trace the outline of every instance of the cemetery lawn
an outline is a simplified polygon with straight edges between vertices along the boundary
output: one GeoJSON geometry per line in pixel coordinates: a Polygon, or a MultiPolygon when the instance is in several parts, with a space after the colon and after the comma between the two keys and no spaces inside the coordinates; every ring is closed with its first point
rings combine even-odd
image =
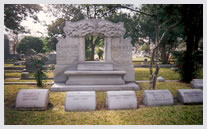
{"type": "MultiPolygon", "coordinates": [[[[166,79],[164,80],[180,80],[180,77],[178,73],[176,72],[175,72],[169,68],[160,68],[158,76],[162,76],[162,77],[166,79]]],[[[136,81],[143,80],[149,80],[149,68],[134,68],[135,74],[135,79],[136,81]]],[[[153,70],[155,70],[154,68],[153,70]]]]}
{"type": "MultiPolygon", "coordinates": [[[[4,119],[6,125],[199,125],[203,124],[203,105],[183,105],[177,102],[176,101],[174,106],[146,107],[141,103],[144,90],[149,88],[148,83],[139,83],[142,90],[136,91],[137,99],[138,97],[139,108],[135,110],[107,110],[105,105],[106,93],[104,92],[96,92],[97,104],[96,111],[86,112],[65,112],[64,107],[64,103],[66,92],[50,92],[50,103],[47,111],[17,111],[14,109],[17,92],[21,89],[36,89],[36,86],[22,85],[4,85],[4,113],[5,117],[4,119]]],[[[178,82],[161,82],[157,84],[156,89],[169,89],[172,93],[174,98],[176,97],[176,93],[177,89],[183,89],[190,88],[189,84],[178,82]]],[[[44,88],[51,88],[48,86],[44,88]]]]}

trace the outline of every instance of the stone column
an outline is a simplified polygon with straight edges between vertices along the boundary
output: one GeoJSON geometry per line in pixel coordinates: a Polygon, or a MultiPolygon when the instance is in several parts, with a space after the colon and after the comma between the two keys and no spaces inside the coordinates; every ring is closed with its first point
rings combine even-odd
{"type": "Polygon", "coordinates": [[[111,38],[110,37],[106,37],[104,40],[104,44],[105,48],[104,52],[105,62],[111,62],[112,59],[111,54],[111,38]]]}
{"type": "Polygon", "coordinates": [[[81,62],[85,61],[85,37],[79,37],[79,61],[81,62]]]}

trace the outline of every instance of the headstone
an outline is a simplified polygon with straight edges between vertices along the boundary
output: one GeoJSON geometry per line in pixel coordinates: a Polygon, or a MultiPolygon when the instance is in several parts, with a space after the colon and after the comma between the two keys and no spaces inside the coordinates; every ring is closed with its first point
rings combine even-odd
{"type": "Polygon", "coordinates": [[[68,111],[91,111],[96,109],[96,95],[95,91],[79,91],[81,92],[73,91],[69,91],[71,92],[67,92],[65,99],[65,110],[68,111]]]}
{"type": "Polygon", "coordinates": [[[24,79],[30,78],[29,77],[29,72],[22,72],[21,74],[21,78],[24,79]]]}
{"type": "Polygon", "coordinates": [[[158,82],[164,82],[166,80],[161,76],[160,75],[157,79],[158,82]]]}
{"type": "Polygon", "coordinates": [[[107,91],[107,95],[106,102],[107,107],[109,110],[124,109],[136,109],[137,107],[137,100],[136,95],[134,91],[107,91]]]}
{"type": "Polygon", "coordinates": [[[49,102],[49,90],[47,89],[21,89],[18,93],[16,99],[16,109],[19,110],[46,110],[49,102]]]}
{"type": "Polygon", "coordinates": [[[56,64],[56,54],[50,53],[48,54],[46,54],[47,59],[46,64],[56,64]]]}
{"type": "Polygon", "coordinates": [[[191,82],[191,87],[197,89],[203,89],[203,79],[193,79],[191,82]]]}
{"type": "Polygon", "coordinates": [[[203,93],[201,89],[178,89],[177,92],[177,99],[184,104],[190,104],[203,103],[203,93]]]}
{"type": "Polygon", "coordinates": [[[168,105],[172,105],[174,102],[173,97],[170,91],[168,90],[144,90],[144,96],[143,101],[144,105],[149,106],[155,106],[168,105]]]}

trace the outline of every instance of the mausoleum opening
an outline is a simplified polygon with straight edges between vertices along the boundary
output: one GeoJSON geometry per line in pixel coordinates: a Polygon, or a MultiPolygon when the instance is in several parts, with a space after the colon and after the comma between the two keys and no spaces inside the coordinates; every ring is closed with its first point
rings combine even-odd
{"type": "Polygon", "coordinates": [[[89,35],[85,37],[85,61],[104,61],[104,38],[102,36],[94,35],[89,35]]]}

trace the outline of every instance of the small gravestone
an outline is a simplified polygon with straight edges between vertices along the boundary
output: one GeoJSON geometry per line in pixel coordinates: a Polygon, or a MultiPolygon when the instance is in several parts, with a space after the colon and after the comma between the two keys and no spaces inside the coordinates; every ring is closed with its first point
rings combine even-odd
{"type": "Polygon", "coordinates": [[[24,79],[30,78],[29,77],[29,72],[22,72],[21,74],[21,78],[24,79]]]}
{"type": "Polygon", "coordinates": [[[21,89],[18,93],[16,99],[16,109],[19,110],[46,110],[49,102],[49,90],[47,89],[21,89]]]}
{"type": "Polygon", "coordinates": [[[107,91],[107,95],[106,102],[107,108],[111,110],[118,109],[136,109],[137,107],[137,100],[136,95],[134,91],[107,91]]]}
{"type": "Polygon", "coordinates": [[[161,76],[160,75],[157,79],[158,82],[164,82],[166,80],[161,76]]]}
{"type": "Polygon", "coordinates": [[[203,89],[203,79],[193,79],[191,82],[191,87],[195,89],[203,89]]]}
{"type": "Polygon", "coordinates": [[[168,90],[146,90],[145,89],[144,94],[143,102],[145,106],[155,106],[168,105],[172,105],[174,102],[173,97],[170,91],[168,90]]]}
{"type": "Polygon", "coordinates": [[[190,104],[203,103],[203,93],[201,89],[181,89],[177,90],[177,99],[184,104],[190,104]]]}
{"type": "Polygon", "coordinates": [[[74,91],[70,91],[68,92],[67,92],[65,100],[65,110],[68,111],[88,111],[95,110],[96,108],[96,95],[95,91],[82,91],[78,92],[74,91]]]}

